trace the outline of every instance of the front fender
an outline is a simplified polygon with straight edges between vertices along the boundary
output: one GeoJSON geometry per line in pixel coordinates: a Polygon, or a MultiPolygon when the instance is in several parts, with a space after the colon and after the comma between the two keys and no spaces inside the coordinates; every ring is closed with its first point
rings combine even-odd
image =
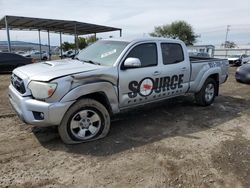
{"type": "Polygon", "coordinates": [[[81,97],[85,95],[92,94],[90,93],[102,92],[105,94],[108,100],[113,113],[117,113],[119,112],[118,101],[117,90],[111,83],[105,82],[99,82],[97,83],[93,83],[79,86],[73,89],[66,94],[61,100],[61,102],[66,102],[76,100],[81,97]]]}

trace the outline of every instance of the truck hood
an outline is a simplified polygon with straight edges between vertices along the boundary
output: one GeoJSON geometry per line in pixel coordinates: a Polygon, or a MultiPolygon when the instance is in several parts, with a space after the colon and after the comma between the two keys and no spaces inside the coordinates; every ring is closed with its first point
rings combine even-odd
{"type": "Polygon", "coordinates": [[[48,81],[49,81],[56,78],[68,75],[78,73],[87,72],[99,69],[101,69],[103,66],[96,65],[88,63],[84,63],[80,61],[76,60],[66,59],[64,60],[49,61],[38,63],[32,64],[20,67],[14,70],[13,72],[18,74],[18,72],[27,77],[31,80],[48,81]]]}

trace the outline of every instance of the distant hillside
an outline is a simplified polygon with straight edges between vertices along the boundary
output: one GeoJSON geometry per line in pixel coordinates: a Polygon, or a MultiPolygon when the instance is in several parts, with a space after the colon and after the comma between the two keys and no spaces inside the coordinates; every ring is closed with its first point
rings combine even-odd
{"type": "MultiPolygon", "coordinates": [[[[13,52],[18,51],[26,51],[35,50],[39,50],[40,48],[38,43],[27,42],[21,41],[11,41],[11,49],[13,52]]],[[[0,51],[5,52],[9,51],[8,50],[8,42],[6,41],[0,41],[0,51]]],[[[56,46],[50,46],[51,53],[57,53],[59,50],[60,49],[56,46]]],[[[48,51],[48,45],[41,44],[41,49],[45,51],[48,51]]]]}
{"type": "MultiPolygon", "coordinates": [[[[28,42],[20,41],[11,41],[11,45],[18,46],[39,46],[39,44],[37,43],[28,42]]],[[[7,46],[8,45],[8,41],[0,41],[0,46],[7,46]]],[[[49,45],[40,44],[43,46],[47,46],[49,45]]],[[[55,46],[50,46],[53,47],[57,47],[55,46]]]]}

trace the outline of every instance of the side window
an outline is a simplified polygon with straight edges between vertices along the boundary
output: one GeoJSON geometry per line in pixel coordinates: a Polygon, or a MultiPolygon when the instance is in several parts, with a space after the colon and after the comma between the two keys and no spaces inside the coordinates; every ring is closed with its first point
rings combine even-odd
{"type": "Polygon", "coordinates": [[[164,65],[178,63],[183,61],[184,60],[184,56],[182,46],[180,44],[172,43],[162,43],[161,45],[162,53],[163,63],[164,65]]]}
{"type": "Polygon", "coordinates": [[[132,57],[140,59],[142,68],[143,67],[154,66],[158,65],[157,64],[157,48],[155,43],[145,43],[137,46],[132,49],[127,56],[127,58],[132,57]]]}

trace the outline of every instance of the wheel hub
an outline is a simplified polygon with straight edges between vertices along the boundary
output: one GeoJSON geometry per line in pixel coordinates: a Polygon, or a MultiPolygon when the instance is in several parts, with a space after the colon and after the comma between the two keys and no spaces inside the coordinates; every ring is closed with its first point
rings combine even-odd
{"type": "Polygon", "coordinates": [[[76,113],[71,120],[70,125],[70,129],[72,134],[77,138],[83,140],[91,139],[92,138],[97,134],[100,129],[101,125],[101,119],[97,112],[89,109],[85,109],[76,113]]]}
{"type": "Polygon", "coordinates": [[[92,124],[91,120],[88,118],[86,119],[81,119],[79,122],[79,127],[83,129],[84,128],[90,128],[88,127],[92,125],[92,124]]]}
{"type": "Polygon", "coordinates": [[[208,84],[205,90],[205,100],[207,101],[211,101],[213,99],[215,91],[214,85],[212,84],[208,84]]]}

